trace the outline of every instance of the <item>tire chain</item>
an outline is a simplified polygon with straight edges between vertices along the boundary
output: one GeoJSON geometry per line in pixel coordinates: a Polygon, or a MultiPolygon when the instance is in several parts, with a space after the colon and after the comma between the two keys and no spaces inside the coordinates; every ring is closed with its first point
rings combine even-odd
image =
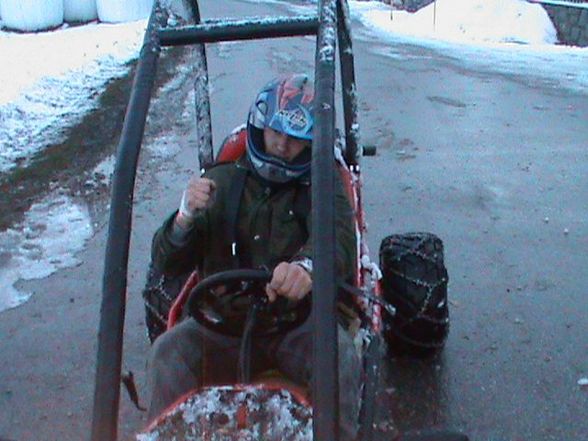
{"type": "MultiPolygon", "coordinates": [[[[419,279],[409,277],[394,269],[389,270],[404,280],[426,289],[426,295],[422,306],[415,316],[409,322],[415,321],[419,317],[437,324],[443,324],[447,322],[447,319],[440,321],[430,318],[424,315],[425,310],[429,305],[434,291],[439,287],[448,282],[448,278],[445,276],[439,279],[437,283],[432,284],[419,279]]],[[[421,248],[430,237],[429,235],[423,235],[426,233],[412,233],[409,237],[415,237],[422,236],[416,244],[406,249],[403,253],[393,256],[393,260],[400,262],[403,258],[409,255],[414,255],[430,263],[435,266],[438,266],[438,262],[430,256],[420,251],[421,248]]]]}
{"type": "Polygon", "coordinates": [[[161,333],[167,328],[168,314],[183,284],[181,283],[179,289],[175,289],[175,296],[169,294],[170,287],[169,285],[184,276],[170,277],[160,274],[150,265],[147,276],[147,281],[142,294],[146,311],[146,318],[147,334],[152,343],[160,333],[161,333]],[[150,313],[153,317],[148,317],[150,313]]]}
{"type": "MultiPolygon", "coordinates": [[[[413,316],[409,318],[403,317],[406,321],[402,327],[408,326],[420,319],[435,325],[446,325],[450,322],[448,317],[437,319],[426,314],[426,310],[430,307],[433,295],[437,289],[448,282],[448,278],[446,274],[435,283],[429,283],[420,279],[410,277],[395,269],[389,269],[389,272],[415,285],[426,289],[426,294],[421,306],[413,316]]],[[[401,262],[406,256],[413,255],[431,264],[435,267],[439,267],[439,262],[433,257],[421,251],[423,246],[432,236],[428,233],[409,233],[402,236],[398,236],[398,239],[409,239],[418,238],[417,242],[409,245],[405,245],[400,242],[393,242],[390,240],[386,246],[395,245],[400,245],[405,248],[403,252],[387,257],[391,260],[401,262]]],[[[442,347],[447,336],[447,332],[441,342],[427,343],[415,340],[390,328],[396,335],[409,343],[423,347],[434,348],[442,347]]],[[[438,309],[444,305],[433,305],[438,309]]],[[[448,301],[445,298],[444,302],[448,301]]]]}

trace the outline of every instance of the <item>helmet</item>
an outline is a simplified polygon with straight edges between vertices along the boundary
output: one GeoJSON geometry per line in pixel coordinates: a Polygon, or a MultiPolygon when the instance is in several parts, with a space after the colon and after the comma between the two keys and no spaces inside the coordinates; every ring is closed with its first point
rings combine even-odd
{"type": "Polygon", "coordinates": [[[247,156],[257,174],[266,180],[277,183],[283,183],[296,179],[307,176],[310,170],[311,158],[310,149],[306,149],[290,162],[266,153],[263,138],[263,129],[269,128],[292,137],[312,141],[312,134],[314,119],[313,113],[314,87],[312,82],[306,74],[291,74],[273,80],[264,86],[257,96],[249,112],[247,124],[247,156]]]}

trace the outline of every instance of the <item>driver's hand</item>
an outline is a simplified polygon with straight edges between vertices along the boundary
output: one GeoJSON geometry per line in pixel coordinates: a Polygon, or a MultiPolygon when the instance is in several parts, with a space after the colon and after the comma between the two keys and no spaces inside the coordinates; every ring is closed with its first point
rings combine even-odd
{"type": "Polygon", "coordinates": [[[266,293],[270,303],[275,301],[279,295],[294,301],[298,301],[305,297],[311,290],[312,286],[312,280],[310,274],[300,266],[293,263],[283,262],[276,266],[273,272],[271,281],[266,286],[266,293]]]}
{"type": "Polygon", "coordinates": [[[209,207],[214,201],[214,197],[216,189],[216,185],[214,181],[210,179],[201,177],[192,177],[189,182],[183,194],[179,211],[176,220],[181,226],[186,226],[192,223],[198,212],[199,211],[209,207]]]}

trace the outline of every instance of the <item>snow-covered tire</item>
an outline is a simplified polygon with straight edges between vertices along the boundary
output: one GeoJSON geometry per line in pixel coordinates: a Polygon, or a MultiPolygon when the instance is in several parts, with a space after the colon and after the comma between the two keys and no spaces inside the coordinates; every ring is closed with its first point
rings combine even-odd
{"type": "Polygon", "coordinates": [[[388,345],[389,352],[393,355],[403,355],[426,356],[433,355],[442,349],[449,331],[449,313],[447,299],[448,274],[444,264],[443,244],[440,238],[430,233],[408,233],[391,235],[382,240],[379,253],[380,265],[383,274],[382,287],[384,298],[396,308],[396,316],[384,315],[384,337],[388,345]]]}
{"type": "Polygon", "coordinates": [[[172,277],[166,276],[150,265],[148,271],[146,284],[142,294],[144,301],[146,314],[145,319],[148,337],[151,343],[161,334],[167,329],[168,316],[173,303],[179,294],[190,274],[190,273],[172,277]]]}

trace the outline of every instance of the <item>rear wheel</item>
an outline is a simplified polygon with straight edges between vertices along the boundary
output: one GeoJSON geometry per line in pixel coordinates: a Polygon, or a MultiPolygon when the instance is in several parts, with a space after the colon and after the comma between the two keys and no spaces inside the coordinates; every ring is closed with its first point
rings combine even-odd
{"type": "Polygon", "coordinates": [[[441,350],[447,337],[449,329],[449,313],[447,301],[447,289],[448,275],[444,264],[443,243],[436,235],[429,233],[407,233],[388,236],[381,243],[379,255],[383,278],[382,285],[384,298],[396,308],[396,316],[386,315],[384,319],[385,329],[384,334],[390,353],[396,355],[430,356],[441,350]]]}

